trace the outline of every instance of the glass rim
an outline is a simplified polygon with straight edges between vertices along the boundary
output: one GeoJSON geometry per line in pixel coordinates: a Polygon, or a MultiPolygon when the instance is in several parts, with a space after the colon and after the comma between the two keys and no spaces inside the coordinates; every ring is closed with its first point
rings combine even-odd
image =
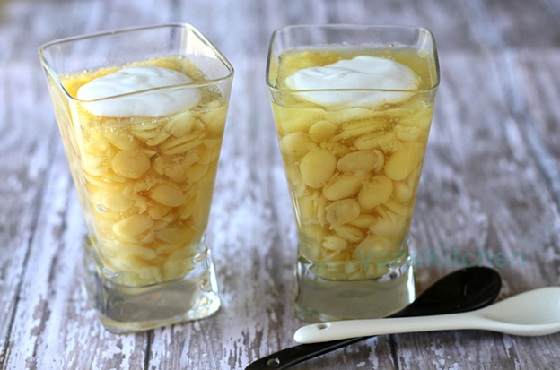
{"type": "MultiPolygon", "coordinates": [[[[267,56],[266,75],[266,83],[270,91],[286,93],[326,92],[420,92],[431,92],[436,91],[440,83],[440,69],[436,41],[432,31],[428,28],[408,25],[385,25],[363,24],[337,23],[329,23],[325,24],[309,24],[289,25],[275,29],[272,34],[269,41],[267,56]],[[395,29],[414,30],[424,32],[429,36],[433,46],[432,47],[431,57],[434,62],[436,75],[436,79],[432,85],[428,88],[420,89],[390,89],[370,88],[366,89],[362,88],[358,89],[292,89],[284,87],[280,88],[275,85],[272,85],[269,79],[269,74],[271,66],[272,52],[272,48],[275,40],[280,32],[296,29],[344,29],[349,30],[354,29],[359,30],[363,30],[375,28],[380,29],[395,29]]],[[[346,47],[351,45],[342,45],[346,47]]],[[[293,50],[299,48],[291,48],[293,50]]],[[[322,46],[316,47],[321,48],[322,46]]]]}
{"type": "Polygon", "coordinates": [[[234,73],[234,69],[231,63],[219,49],[207,38],[200,31],[190,24],[185,22],[171,22],[144,26],[120,28],[112,30],[107,30],[64,38],[54,39],[43,44],[38,47],[39,60],[48,75],[52,77],[58,87],[65,93],[66,97],[74,101],[81,102],[94,102],[126,97],[144,93],[168,90],[175,90],[187,88],[197,88],[215,85],[223,81],[232,80],[234,73]],[[44,52],[50,47],[82,40],[127,33],[129,32],[159,29],[165,28],[181,28],[186,29],[194,33],[204,44],[212,49],[216,53],[217,58],[227,70],[227,74],[225,76],[196,83],[191,82],[178,84],[168,85],[155,88],[143,89],[96,99],[79,99],[71,95],[64,86],[59,78],[60,74],[53,69],[47,60],[44,52]]]}

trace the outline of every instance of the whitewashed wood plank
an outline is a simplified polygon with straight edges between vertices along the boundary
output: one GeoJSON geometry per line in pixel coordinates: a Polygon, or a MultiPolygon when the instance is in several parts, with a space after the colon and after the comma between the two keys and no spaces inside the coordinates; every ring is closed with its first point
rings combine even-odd
{"type": "MultiPolygon", "coordinates": [[[[464,265],[478,263],[497,266],[505,280],[503,295],[510,295],[527,289],[558,284],[558,259],[550,257],[550,253],[557,254],[560,248],[559,231],[560,217],[554,206],[554,200],[508,108],[497,73],[498,67],[491,58],[482,56],[443,54],[442,58],[443,76],[437,116],[432,132],[424,179],[415,217],[415,231],[418,257],[423,263],[422,270],[440,273],[464,265]],[[469,72],[470,79],[463,78],[465,71],[469,72]]],[[[396,336],[400,368],[480,368],[513,367],[516,363],[525,368],[553,363],[560,360],[558,356],[542,360],[549,352],[560,351],[557,345],[559,337],[530,339],[483,333],[440,333],[396,336]]]]}
{"type": "Polygon", "coordinates": [[[509,93],[512,111],[517,120],[522,123],[520,127],[528,141],[542,171],[546,178],[553,193],[558,207],[560,207],[560,111],[556,106],[560,98],[560,93],[557,87],[560,81],[557,71],[560,67],[560,48],[540,49],[537,53],[533,49],[510,50],[504,54],[502,60],[508,67],[503,75],[504,89],[509,93]]]}
{"type": "Polygon", "coordinates": [[[2,21],[0,25],[0,48],[0,61],[13,60],[25,60],[29,62],[37,60],[37,49],[41,44],[54,39],[63,38],[111,29],[155,24],[167,22],[171,19],[172,11],[172,0],[148,0],[144,1],[114,0],[110,1],[100,0],[89,0],[85,1],[7,1],[0,5],[2,21]]]}
{"type": "Polygon", "coordinates": [[[538,48],[553,46],[558,46],[558,41],[560,38],[560,29],[557,25],[560,19],[560,5],[558,1],[542,0],[529,1],[519,0],[494,0],[485,2],[484,6],[495,32],[500,34],[507,46],[538,48]]]}
{"type": "Polygon", "coordinates": [[[22,278],[26,270],[26,266],[29,256],[29,246],[36,226],[43,178],[51,156],[50,144],[52,140],[54,131],[42,117],[42,110],[44,106],[38,98],[37,85],[37,76],[33,67],[17,64],[4,64],[0,76],[0,133],[0,158],[0,172],[2,180],[0,184],[0,355],[0,368],[8,358],[13,344],[10,337],[14,327],[12,320],[21,300],[22,278]]]}

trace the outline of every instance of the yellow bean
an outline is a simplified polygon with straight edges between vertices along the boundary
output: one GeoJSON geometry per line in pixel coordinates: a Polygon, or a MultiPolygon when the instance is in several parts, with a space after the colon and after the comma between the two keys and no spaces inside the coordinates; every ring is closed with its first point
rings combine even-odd
{"type": "MultiPolygon", "coordinates": [[[[206,164],[210,163],[217,160],[219,158],[221,147],[221,142],[218,140],[206,140],[205,139],[203,147],[206,151],[205,158],[207,157],[208,162],[206,164]]],[[[204,161],[205,159],[201,158],[200,161],[201,163],[205,164],[204,161]]]]}
{"type": "Polygon", "coordinates": [[[401,182],[396,182],[394,185],[394,189],[395,199],[398,201],[402,203],[407,203],[412,199],[413,195],[413,187],[409,186],[407,183],[401,182]]]}
{"type": "Polygon", "coordinates": [[[294,195],[299,196],[305,193],[306,187],[302,180],[299,168],[299,166],[297,166],[292,163],[285,163],[285,174],[289,184],[290,190],[294,195]]]}
{"type": "Polygon", "coordinates": [[[157,135],[145,141],[145,143],[149,146],[156,146],[162,143],[168,139],[171,135],[170,133],[164,131],[160,131],[157,135]]]}
{"type": "Polygon", "coordinates": [[[374,216],[366,214],[362,214],[348,224],[360,228],[368,228],[374,223],[376,219],[374,216]]]}
{"type": "Polygon", "coordinates": [[[311,194],[304,194],[298,199],[296,211],[298,214],[299,222],[303,224],[314,224],[318,223],[320,224],[324,224],[324,209],[326,205],[327,201],[320,193],[313,193],[311,194]]]}
{"type": "Polygon", "coordinates": [[[171,211],[171,207],[155,204],[153,204],[149,207],[148,212],[149,216],[154,220],[158,220],[162,218],[171,211]]]}
{"type": "Polygon", "coordinates": [[[314,145],[310,140],[308,134],[299,133],[291,133],[286,135],[281,139],[280,146],[282,153],[286,155],[295,157],[296,158],[300,158],[312,149],[313,149],[314,145]]]}
{"type": "Polygon", "coordinates": [[[154,222],[153,230],[160,230],[168,226],[171,222],[172,221],[168,219],[164,219],[162,216],[162,219],[156,220],[154,222]]]}
{"type": "Polygon", "coordinates": [[[147,157],[151,158],[157,154],[157,151],[148,149],[144,149],[143,152],[147,157]]]}
{"type": "Polygon", "coordinates": [[[82,156],[81,165],[84,171],[88,174],[92,176],[102,176],[106,174],[106,170],[103,165],[103,159],[100,157],[86,154],[82,156]]]}
{"type": "Polygon", "coordinates": [[[170,118],[166,126],[166,130],[175,137],[179,137],[184,136],[195,130],[199,130],[203,128],[203,124],[189,111],[185,111],[174,116],[170,118]]]}
{"type": "Polygon", "coordinates": [[[348,242],[344,239],[340,237],[334,236],[326,236],[322,242],[322,246],[330,251],[337,252],[343,251],[346,247],[348,242]]]}
{"type": "Polygon", "coordinates": [[[348,256],[347,250],[336,251],[332,251],[325,248],[321,248],[321,254],[320,258],[321,262],[331,262],[333,263],[322,264],[329,272],[333,273],[337,271],[343,270],[343,264],[338,263],[346,260],[348,256]]]}
{"type": "Polygon", "coordinates": [[[390,122],[384,121],[375,121],[368,120],[366,121],[357,121],[342,125],[343,131],[336,135],[333,139],[335,141],[340,141],[345,140],[352,139],[359,136],[371,133],[375,133],[388,130],[391,126],[390,122]]]}
{"type": "Polygon", "coordinates": [[[310,126],[324,117],[325,111],[318,109],[286,108],[274,104],[273,108],[275,116],[275,120],[279,128],[280,133],[286,134],[296,132],[308,132],[310,126]]]}
{"type": "Polygon", "coordinates": [[[336,167],[336,157],[328,151],[323,149],[316,149],[306,154],[302,159],[300,165],[300,170],[302,177],[303,183],[313,188],[319,188],[326,184],[330,177],[334,174],[336,167]]]}
{"type": "Polygon", "coordinates": [[[150,167],[150,159],[141,151],[120,151],[114,156],[111,162],[111,166],[113,170],[117,175],[134,179],[142,177],[150,167]]]}
{"type": "Polygon", "coordinates": [[[422,148],[419,144],[411,143],[407,143],[401,147],[398,151],[392,154],[386,162],[384,168],[384,173],[393,180],[400,181],[405,179],[412,172],[422,159],[422,148]]]}
{"type": "Polygon", "coordinates": [[[203,145],[202,145],[198,147],[196,152],[198,156],[198,163],[200,163],[206,165],[210,163],[213,159],[213,153],[209,150],[203,145]]]}
{"type": "Polygon", "coordinates": [[[166,261],[163,265],[163,279],[168,280],[177,279],[181,277],[191,269],[193,265],[192,259],[186,258],[177,258],[172,255],[168,257],[166,261]]]}
{"type": "Polygon", "coordinates": [[[135,129],[132,129],[132,132],[135,137],[144,142],[151,139],[156,138],[159,134],[159,130],[141,130],[139,131],[135,129]]]}
{"type": "Polygon", "coordinates": [[[198,154],[195,152],[189,152],[181,158],[171,157],[158,157],[154,159],[153,163],[153,167],[158,174],[167,176],[175,182],[177,183],[181,183],[187,180],[188,172],[188,168],[199,160],[198,154]]]}
{"type": "Polygon", "coordinates": [[[342,226],[341,226],[334,228],[336,234],[340,237],[352,243],[356,243],[360,241],[364,238],[363,232],[358,228],[352,226],[346,225],[342,226]]]}
{"type": "Polygon", "coordinates": [[[337,253],[334,252],[322,257],[320,261],[328,263],[321,263],[314,269],[314,273],[321,277],[325,279],[332,280],[346,280],[346,275],[344,269],[345,263],[342,262],[345,260],[347,254],[345,252],[337,253]]]}
{"type": "Polygon", "coordinates": [[[208,171],[209,166],[202,164],[197,164],[195,165],[190,167],[186,172],[186,177],[188,181],[189,184],[193,184],[199,181],[205,176],[208,171]]]}
{"type": "Polygon", "coordinates": [[[209,104],[213,108],[202,114],[201,118],[206,125],[207,131],[209,136],[214,137],[221,137],[223,133],[226,117],[227,109],[227,105],[226,105],[219,101],[215,101],[209,104]]]}
{"type": "Polygon", "coordinates": [[[158,255],[167,255],[171,253],[179,248],[179,245],[173,244],[166,244],[160,243],[156,249],[155,250],[158,255]]]}
{"type": "Polygon", "coordinates": [[[309,130],[309,134],[311,138],[314,142],[321,142],[327,140],[335,134],[337,130],[337,126],[334,124],[327,121],[319,121],[311,126],[309,130]]]}
{"type": "Polygon", "coordinates": [[[391,131],[392,132],[381,132],[369,134],[364,135],[359,137],[354,141],[354,145],[357,149],[362,150],[367,150],[378,149],[384,152],[395,152],[400,148],[401,144],[399,140],[396,137],[395,133],[391,131]]]}
{"type": "Polygon", "coordinates": [[[317,208],[316,199],[316,194],[303,195],[298,201],[298,207],[296,207],[296,211],[298,214],[300,221],[300,223],[304,224],[309,223],[315,220],[316,212],[317,208]]]}
{"type": "Polygon", "coordinates": [[[346,199],[333,202],[325,207],[326,214],[326,218],[329,223],[332,227],[336,227],[348,223],[352,221],[358,217],[360,213],[360,207],[357,201],[353,199],[346,199]]]}
{"type": "Polygon", "coordinates": [[[354,195],[359,192],[362,185],[362,176],[352,175],[340,175],[332,178],[323,188],[322,194],[329,200],[332,201],[343,199],[354,195]]]}
{"type": "Polygon", "coordinates": [[[124,219],[114,224],[112,228],[114,233],[118,236],[122,237],[125,239],[135,239],[139,235],[145,232],[150,229],[153,225],[152,219],[147,216],[143,215],[135,215],[124,219]]]}
{"type": "Polygon", "coordinates": [[[399,140],[404,141],[417,141],[420,137],[422,133],[422,131],[417,127],[412,126],[397,125],[395,128],[396,136],[399,140]]]}
{"type": "Polygon", "coordinates": [[[367,237],[357,246],[353,252],[353,258],[361,261],[368,262],[374,262],[382,258],[389,256],[392,250],[390,241],[386,238],[379,236],[373,235],[367,237]]]}
{"type": "Polygon", "coordinates": [[[393,189],[393,186],[391,180],[384,176],[373,176],[368,182],[363,185],[361,190],[358,196],[358,200],[361,207],[366,210],[371,210],[377,206],[389,200],[393,189]]]}
{"type": "Polygon", "coordinates": [[[317,260],[320,255],[320,248],[321,241],[326,234],[326,232],[323,227],[315,224],[310,224],[306,225],[302,225],[299,229],[300,248],[299,250],[302,255],[306,258],[312,261],[317,260]]]}
{"type": "Polygon", "coordinates": [[[150,197],[157,202],[163,205],[170,207],[177,207],[184,203],[185,200],[183,194],[179,188],[166,184],[161,184],[154,187],[150,192],[150,197]]]}
{"type": "Polygon", "coordinates": [[[350,148],[341,143],[329,141],[319,143],[319,148],[324,149],[330,152],[336,156],[341,157],[345,155],[350,152],[350,148]]]}
{"type": "Polygon", "coordinates": [[[201,230],[205,229],[208,218],[209,213],[213,187],[212,178],[208,177],[200,184],[199,191],[196,204],[194,208],[190,219],[193,225],[197,227],[201,230]]]}
{"type": "Polygon", "coordinates": [[[143,247],[131,246],[126,246],[126,254],[138,257],[144,260],[145,261],[152,261],[157,258],[157,253],[152,249],[143,247]]]}
{"type": "Polygon", "coordinates": [[[193,232],[187,228],[183,227],[170,227],[159,230],[155,232],[155,236],[160,240],[168,243],[175,244],[184,244],[192,240],[193,232]]]}
{"type": "Polygon", "coordinates": [[[174,155],[186,153],[201,145],[201,142],[197,140],[198,141],[193,141],[184,143],[180,145],[178,145],[170,149],[164,150],[162,152],[163,154],[171,156],[174,155]]]}
{"type": "Polygon", "coordinates": [[[160,149],[164,151],[168,151],[180,146],[184,146],[184,144],[189,143],[195,143],[194,147],[198,146],[203,139],[206,133],[199,131],[195,131],[186,135],[179,137],[171,139],[160,145],[160,149]]]}
{"type": "Polygon", "coordinates": [[[106,261],[113,267],[112,269],[116,271],[140,271],[149,266],[147,262],[142,259],[128,253],[123,253],[110,259],[106,261]]]}
{"type": "Polygon", "coordinates": [[[339,123],[351,121],[356,120],[364,120],[374,116],[376,114],[372,110],[364,108],[346,108],[342,109],[330,112],[329,111],[328,120],[336,124],[339,123]]]}
{"type": "Polygon", "coordinates": [[[105,138],[112,144],[121,150],[135,150],[138,146],[137,142],[133,135],[129,134],[128,132],[121,129],[115,130],[108,130],[104,132],[105,138]]]}
{"type": "Polygon", "coordinates": [[[415,126],[420,128],[423,130],[427,130],[431,123],[433,110],[433,106],[427,104],[423,102],[418,102],[420,103],[416,103],[416,109],[406,109],[399,121],[399,125],[410,126],[415,126]]]}
{"type": "Polygon", "coordinates": [[[124,212],[128,210],[134,203],[134,201],[126,197],[119,192],[113,192],[101,191],[93,196],[95,203],[105,209],[108,209],[115,212],[124,212]]]}
{"type": "Polygon", "coordinates": [[[407,218],[388,212],[387,212],[373,224],[369,227],[372,234],[386,237],[399,238],[403,238],[407,228],[407,218]]]}
{"type": "Polygon", "coordinates": [[[403,216],[407,216],[409,212],[409,207],[393,200],[387,201],[384,205],[388,210],[398,215],[403,216]]]}
{"type": "Polygon", "coordinates": [[[311,242],[307,244],[314,244],[325,237],[326,232],[325,230],[322,226],[315,224],[303,224],[300,229],[300,233],[304,238],[311,239],[311,242]]]}
{"type": "Polygon", "coordinates": [[[179,212],[179,218],[185,220],[189,218],[193,214],[194,208],[196,205],[198,194],[196,191],[191,191],[185,195],[185,203],[180,207],[179,212]]]}
{"type": "Polygon", "coordinates": [[[373,170],[377,171],[383,167],[384,158],[383,153],[378,150],[371,151],[357,151],[351,152],[347,154],[343,157],[338,160],[337,165],[338,170],[344,172],[367,171],[373,170]]]}
{"type": "Polygon", "coordinates": [[[113,223],[116,221],[120,220],[122,217],[118,212],[114,212],[105,210],[104,211],[97,209],[94,210],[94,216],[95,214],[96,221],[102,222],[108,220],[112,221],[113,223]]]}
{"type": "Polygon", "coordinates": [[[320,225],[322,226],[326,225],[327,221],[326,220],[326,207],[328,204],[328,200],[323,196],[319,196],[319,198],[317,204],[317,218],[319,222],[320,225]]]}

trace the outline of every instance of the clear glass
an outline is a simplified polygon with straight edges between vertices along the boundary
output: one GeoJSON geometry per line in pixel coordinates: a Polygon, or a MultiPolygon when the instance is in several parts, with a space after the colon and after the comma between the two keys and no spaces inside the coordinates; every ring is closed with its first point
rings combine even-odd
{"type": "Polygon", "coordinates": [[[420,28],[384,26],[319,25],[289,26],[274,32],[269,47],[267,78],[280,147],[297,223],[298,239],[296,314],[303,320],[310,321],[382,317],[399,310],[415,298],[413,268],[407,242],[423,160],[432,118],[434,99],[439,79],[439,71],[435,42],[430,31],[420,28]],[[329,89],[311,90],[295,89],[284,80],[299,69],[331,64],[338,61],[364,55],[388,58],[407,66],[419,76],[419,82],[413,89],[391,90],[372,86],[365,89],[329,89]]]}
{"type": "Polygon", "coordinates": [[[146,330],[168,324],[207,317],[219,309],[220,303],[210,252],[204,241],[232,82],[233,68],[224,56],[199,32],[188,24],[168,24],[149,27],[119,30],[53,41],[39,48],[40,60],[45,71],[58,125],[89,233],[84,255],[86,287],[105,327],[114,332],[146,330]],[[188,75],[187,82],[89,100],[77,99],[77,90],[87,82],[128,66],[161,67],[188,75]],[[140,113],[106,113],[95,108],[115,102],[126,105],[143,104],[151,108],[140,113]],[[198,97],[194,105],[182,100],[173,112],[156,112],[163,96],[194,96],[198,97]]]}

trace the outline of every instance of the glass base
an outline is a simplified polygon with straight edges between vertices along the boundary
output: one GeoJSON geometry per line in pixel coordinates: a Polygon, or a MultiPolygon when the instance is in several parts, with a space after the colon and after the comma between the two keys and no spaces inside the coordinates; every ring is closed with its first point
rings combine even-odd
{"type": "Polygon", "coordinates": [[[85,280],[87,291],[97,311],[101,322],[107,330],[117,333],[148,330],[170,324],[200,319],[207,317],[217,312],[221,304],[218,292],[214,270],[209,251],[205,248],[200,248],[203,252],[195,257],[196,262],[192,271],[181,279],[164,282],[144,287],[131,287],[117,284],[100,273],[90,252],[90,248],[86,248],[84,254],[85,280]]]}
{"type": "Polygon", "coordinates": [[[408,255],[404,257],[403,262],[388,264],[388,272],[377,279],[357,280],[327,280],[316,275],[312,270],[313,264],[303,259],[298,260],[296,269],[297,279],[296,316],[300,319],[307,322],[319,322],[354,319],[381,318],[397,312],[415,300],[415,288],[412,261],[408,255]]]}

